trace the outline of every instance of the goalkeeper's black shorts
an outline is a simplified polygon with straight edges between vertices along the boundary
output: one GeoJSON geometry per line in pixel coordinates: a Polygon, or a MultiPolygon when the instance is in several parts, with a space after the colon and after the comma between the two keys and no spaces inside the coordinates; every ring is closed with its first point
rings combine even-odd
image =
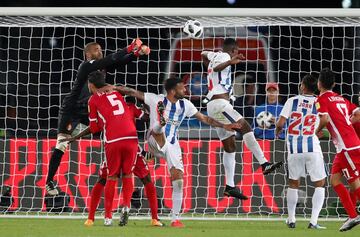
{"type": "Polygon", "coordinates": [[[83,124],[87,126],[89,125],[89,121],[87,111],[71,111],[73,112],[59,110],[58,129],[58,133],[60,133],[71,134],[78,124],[83,124]]]}

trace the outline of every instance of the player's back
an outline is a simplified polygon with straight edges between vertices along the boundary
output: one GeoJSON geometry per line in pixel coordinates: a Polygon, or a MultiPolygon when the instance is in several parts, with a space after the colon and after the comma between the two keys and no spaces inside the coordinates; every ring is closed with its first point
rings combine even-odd
{"type": "Polygon", "coordinates": [[[344,149],[346,150],[355,148],[360,146],[360,141],[352,124],[350,120],[350,116],[356,108],[356,106],[352,104],[347,100],[341,96],[336,93],[331,91],[327,91],[319,96],[316,104],[319,114],[328,114],[329,120],[327,127],[331,135],[333,142],[336,147],[338,152],[344,149]]]}
{"type": "Polygon", "coordinates": [[[97,112],[99,119],[101,119],[104,125],[104,132],[105,142],[110,143],[119,140],[129,138],[137,138],[137,134],[135,125],[134,120],[134,115],[133,115],[121,94],[117,92],[108,93],[96,94],[91,97],[92,103],[96,103],[97,112]]]}
{"type": "Polygon", "coordinates": [[[228,53],[220,52],[209,52],[208,55],[209,62],[208,69],[208,83],[209,93],[208,98],[211,99],[212,95],[228,93],[230,93],[232,87],[231,70],[231,66],[226,67],[226,68],[221,71],[217,72],[214,71],[214,68],[218,66],[218,65],[227,61],[231,59],[229,54],[228,53]]]}
{"type": "Polygon", "coordinates": [[[289,119],[289,125],[287,129],[287,137],[288,149],[291,154],[297,153],[316,152],[321,152],[321,149],[319,140],[315,134],[315,129],[319,121],[317,117],[317,112],[315,107],[315,103],[316,97],[309,95],[299,95],[288,99],[288,101],[286,102],[280,115],[284,117],[289,119]]]}

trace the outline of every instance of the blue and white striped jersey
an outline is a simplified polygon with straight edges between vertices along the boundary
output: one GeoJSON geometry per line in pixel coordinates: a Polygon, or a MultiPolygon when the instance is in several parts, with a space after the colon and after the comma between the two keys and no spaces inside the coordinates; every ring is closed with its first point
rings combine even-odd
{"type": "Polygon", "coordinates": [[[299,95],[288,99],[285,104],[280,114],[282,116],[288,119],[287,142],[288,150],[290,154],[300,153],[315,152],[321,152],[320,142],[318,138],[315,134],[315,129],[318,125],[319,121],[314,101],[315,102],[316,97],[309,95],[299,95]]]}
{"type": "Polygon", "coordinates": [[[164,116],[168,122],[165,126],[165,134],[167,141],[173,144],[177,142],[178,136],[178,129],[182,122],[185,117],[191,117],[195,115],[198,111],[196,107],[188,100],[184,98],[179,100],[175,103],[171,103],[163,94],[158,95],[151,93],[144,93],[144,101],[150,108],[150,129],[152,129],[158,122],[157,103],[162,100],[165,106],[164,116]]]}

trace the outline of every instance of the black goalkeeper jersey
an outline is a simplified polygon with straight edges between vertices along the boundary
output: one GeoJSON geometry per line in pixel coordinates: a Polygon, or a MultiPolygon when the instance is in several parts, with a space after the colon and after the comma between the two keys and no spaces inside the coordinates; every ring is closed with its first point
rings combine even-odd
{"type": "Polygon", "coordinates": [[[132,54],[128,54],[125,47],[125,49],[118,51],[98,60],[85,61],[80,65],[78,70],[76,79],[70,92],[63,100],[62,105],[60,111],[63,113],[87,113],[87,106],[88,100],[91,95],[88,89],[87,83],[88,75],[92,72],[99,70],[104,70],[115,65],[125,64],[137,58],[132,54]]]}

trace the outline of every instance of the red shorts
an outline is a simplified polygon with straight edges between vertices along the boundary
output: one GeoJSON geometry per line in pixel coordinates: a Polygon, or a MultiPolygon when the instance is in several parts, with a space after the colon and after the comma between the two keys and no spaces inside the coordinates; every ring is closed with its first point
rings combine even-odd
{"type": "MultiPolygon", "coordinates": [[[[149,170],[147,163],[145,160],[145,158],[139,153],[138,153],[136,158],[136,162],[134,167],[133,172],[138,178],[142,179],[144,178],[150,173],[149,170]]],[[[107,179],[108,173],[108,169],[105,161],[100,165],[99,175],[101,179],[107,179]]]]}
{"type": "Polygon", "coordinates": [[[138,141],[133,139],[129,140],[121,140],[116,142],[110,143],[105,143],[105,149],[106,161],[108,169],[108,176],[119,176],[122,174],[127,175],[132,173],[138,148],[138,141]]]}
{"type": "Polygon", "coordinates": [[[343,174],[349,183],[351,183],[356,180],[359,176],[360,164],[360,149],[354,149],[356,150],[351,150],[347,151],[343,150],[339,153],[337,153],[333,162],[333,164],[331,172],[333,174],[339,173],[343,173],[343,174]]]}

